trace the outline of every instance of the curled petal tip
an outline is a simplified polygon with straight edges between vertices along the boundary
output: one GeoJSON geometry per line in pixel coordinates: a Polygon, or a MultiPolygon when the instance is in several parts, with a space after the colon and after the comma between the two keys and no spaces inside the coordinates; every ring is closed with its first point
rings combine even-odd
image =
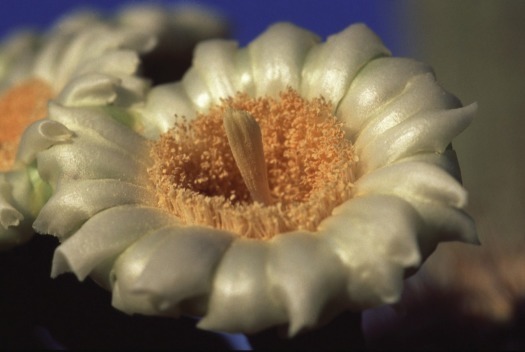
{"type": "Polygon", "coordinates": [[[53,142],[65,142],[71,139],[74,134],[66,127],[60,123],[55,121],[49,120],[43,120],[38,126],[38,130],[43,138],[53,142]]]}
{"type": "Polygon", "coordinates": [[[20,223],[24,218],[22,214],[13,208],[9,207],[0,207],[0,224],[3,228],[7,230],[9,226],[10,227],[14,227],[19,225],[20,223]]]}
{"type": "Polygon", "coordinates": [[[27,128],[24,134],[18,150],[17,159],[27,165],[31,163],[35,158],[37,153],[46,149],[56,144],[69,141],[73,135],[73,132],[59,122],[45,119],[46,120],[40,120],[34,123],[27,128]]]}

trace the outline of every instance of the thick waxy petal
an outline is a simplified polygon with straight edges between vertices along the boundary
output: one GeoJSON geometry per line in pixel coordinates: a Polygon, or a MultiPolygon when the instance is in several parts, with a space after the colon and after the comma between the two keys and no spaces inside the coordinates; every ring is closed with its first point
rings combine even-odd
{"type": "Polygon", "coordinates": [[[361,161],[359,164],[358,176],[368,173],[378,168],[389,164],[404,157],[420,153],[431,152],[442,153],[449,144],[451,140],[466,128],[471,121],[477,108],[476,103],[462,108],[440,111],[423,112],[405,121],[377,136],[371,142],[370,141],[359,155],[361,161]]]}
{"type": "Polygon", "coordinates": [[[236,54],[236,68],[239,85],[238,89],[240,92],[244,92],[250,96],[256,96],[256,83],[253,76],[252,65],[250,57],[250,53],[248,48],[243,48],[238,50],[236,54]]]}
{"type": "Polygon", "coordinates": [[[196,70],[208,86],[214,102],[218,103],[221,98],[226,98],[235,94],[239,90],[239,85],[236,81],[235,62],[235,54],[237,50],[237,42],[214,40],[205,42],[197,47],[194,54],[194,59],[193,63],[196,70]]]}
{"type": "Polygon", "coordinates": [[[316,233],[299,232],[280,235],[272,241],[268,262],[268,272],[269,282],[272,292],[285,307],[290,320],[288,332],[290,336],[297,334],[301,329],[314,327],[322,318],[325,308],[336,300],[344,296],[346,279],[346,275],[341,262],[337,256],[316,233]]]}
{"type": "Polygon", "coordinates": [[[149,206],[155,206],[157,202],[154,194],[145,187],[112,179],[97,179],[93,180],[82,180],[66,182],[61,182],[53,195],[42,209],[33,225],[37,232],[55,235],[62,241],[75,231],[86,221],[101,211],[115,206],[127,204],[139,204],[149,206]],[[57,214],[56,209],[61,209],[57,214]]]}
{"type": "Polygon", "coordinates": [[[17,155],[17,162],[21,162],[27,165],[34,161],[37,153],[50,147],[55,144],[70,141],[74,133],[68,129],[63,125],[61,123],[46,119],[37,121],[27,128],[22,138],[17,155]]]}
{"type": "Polygon", "coordinates": [[[149,93],[144,108],[139,108],[138,112],[141,116],[143,121],[141,127],[145,136],[152,139],[157,139],[160,134],[165,132],[174,127],[175,123],[183,117],[190,121],[196,116],[196,108],[186,92],[182,82],[160,85],[153,88],[149,93]]]}
{"type": "Polygon", "coordinates": [[[75,76],[79,76],[92,73],[101,73],[120,77],[124,75],[133,75],[136,71],[140,63],[140,59],[136,51],[130,50],[118,50],[105,53],[104,54],[89,61],[84,62],[77,67],[75,72],[75,76]]]}
{"type": "Polygon", "coordinates": [[[427,231],[419,236],[420,251],[425,258],[433,252],[440,241],[460,241],[475,244],[479,244],[476,228],[473,219],[462,210],[449,207],[432,204],[425,202],[413,203],[415,207],[427,225],[427,231]]]}
{"type": "Polygon", "coordinates": [[[8,201],[11,196],[11,186],[6,182],[4,178],[0,174],[0,231],[6,230],[11,226],[17,226],[23,218],[23,215],[12,206],[8,201]]]}
{"type": "Polygon", "coordinates": [[[61,92],[57,99],[58,102],[65,106],[92,106],[109,104],[115,101],[117,97],[116,87],[122,82],[118,78],[109,76],[102,74],[92,74],[90,75],[77,77],[68,85],[61,92]]]}
{"type": "Polygon", "coordinates": [[[286,322],[287,320],[284,310],[270,292],[267,269],[268,262],[269,246],[267,242],[253,240],[239,239],[234,241],[224,255],[216,271],[207,314],[197,325],[201,328],[214,330],[255,332],[271,326],[286,322]]]}
{"type": "Polygon", "coordinates": [[[354,196],[358,197],[370,194],[384,194],[395,195],[408,201],[412,200],[431,203],[435,202],[444,205],[460,208],[465,207],[467,202],[467,192],[453,177],[442,169],[434,165],[420,162],[401,162],[379,169],[372,173],[363,176],[357,181],[354,196]]]}
{"type": "Polygon", "coordinates": [[[196,108],[201,111],[206,111],[212,102],[213,100],[212,96],[208,88],[206,82],[198,74],[195,68],[190,68],[186,73],[183,78],[182,83],[186,91],[187,95],[190,99],[196,108]]]}
{"type": "Polygon", "coordinates": [[[306,53],[319,41],[318,37],[312,33],[288,23],[280,23],[272,26],[248,46],[249,53],[252,63],[254,81],[256,82],[256,96],[276,96],[282,91],[289,87],[299,89],[301,81],[302,72],[302,68],[306,53]]]}
{"type": "Polygon", "coordinates": [[[422,74],[432,72],[430,67],[422,63],[410,59],[400,58],[379,58],[368,63],[359,73],[352,82],[346,94],[341,101],[337,110],[337,116],[345,125],[345,129],[350,139],[358,132],[376,110],[383,106],[396,97],[404,90],[407,83],[411,78],[422,74]]]}
{"type": "Polygon", "coordinates": [[[134,154],[136,159],[142,159],[149,156],[149,152],[148,141],[143,137],[115,119],[121,117],[124,123],[127,123],[126,119],[131,119],[124,110],[118,110],[118,108],[111,110],[100,107],[84,108],[67,108],[55,103],[51,103],[49,107],[49,115],[52,120],[59,122],[75,133],[86,134],[89,130],[89,135],[95,135],[129,152],[134,154]]]}
{"type": "Polygon", "coordinates": [[[16,32],[2,39],[4,40],[0,44],[0,93],[17,83],[25,79],[33,64],[35,47],[38,47],[40,38],[36,34],[29,31],[25,31],[21,32],[16,32]]]}
{"type": "Polygon", "coordinates": [[[125,47],[132,50],[136,50],[142,52],[150,50],[155,43],[155,39],[145,33],[128,29],[108,27],[101,25],[91,27],[77,33],[70,33],[58,36],[55,42],[51,43],[44,53],[38,58],[35,67],[35,74],[49,82],[53,82],[53,86],[58,92],[64,86],[77,69],[82,63],[99,57],[104,53],[125,47]]]}
{"type": "Polygon", "coordinates": [[[40,176],[55,188],[59,178],[70,179],[93,179],[114,178],[125,182],[138,183],[143,183],[148,179],[147,172],[147,161],[135,158],[133,154],[101,139],[95,138],[90,138],[74,137],[74,143],[68,145],[64,144],[56,145],[52,148],[38,154],[37,161],[39,166],[38,169],[40,176]],[[87,169],[85,165],[91,165],[87,169]]]}
{"type": "Polygon", "coordinates": [[[361,309],[379,304],[395,302],[401,293],[403,279],[405,270],[418,265],[421,259],[418,248],[417,234],[423,227],[423,223],[417,212],[406,202],[400,198],[393,196],[374,195],[354,198],[334,210],[333,216],[328,218],[320,224],[319,229],[323,238],[331,247],[343,263],[346,269],[347,281],[347,291],[353,306],[361,309]]]}
{"type": "Polygon", "coordinates": [[[178,224],[178,220],[160,209],[133,205],[123,205],[100,212],[87,221],[77,232],[58,247],[53,258],[52,278],[66,271],[71,271],[82,281],[96,266],[109,258],[117,256],[140,237],[164,227],[178,224]]]}
{"type": "Polygon", "coordinates": [[[456,152],[452,148],[450,144],[443,153],[428,152],[430,153],[420,153],[403,158],[398,162],[403,162],[408,161],[428,163],[436,166],[441,168],[447,172],[460,182],[461,182],[461,174],[460,170],[457,156],[456,152]]]}
{"type": "Polygon", "coordinates": [[[42,78],[47,81],[52,82],[53,75],[56,71],[56,66],[60,59],[61,56],[66,49],[74,33],[57,33],[57,35],[51,37],[51,38],[42,49],[35,61],[33,71],[35,75],[42,78]]]}
{"type": "Polygon", "coordinates": [[[433,75],[428,73],[413,78],[408,82],[403,92],[372,115],[356,136],[355,143],[356,152],[361,152],[364,147],[382,133],[419,113],[420,114],[427,111],[440,111],[461,106],[457,98],[447,93],[437,84],[433,75]]]}
{"type": "Polygon", "coordinates": [[[180,305],[193,299],[209,295],[216,268],[226,250],[235,237],[231,234],[213,229],[192,226],[188,227],[175,227],[164,228],[140,239],[129,248],[119,258],[114,266],[115,286],[119,287],[119,300],[113,300],[128,312],[140,312],[142,300],[146,300],[154,310],[148,314],[178,313],[181,309],[180,305]]]}
{"type": "Polygon", "coordinates": [[[33,164],[30,166],[23,166],[15,170],[13,170],[3,175],[10,186],[9,193],[5,197],[18,211],[22,213],[26,222],[30,225],[38,213],[42,206],[47,200],[51,191],[49,185],[42,180],[39,176],[35,166],[33,164]]]}
{"type": "Polygon", "coordinates": [[[303,68],[302,75],[301,91],[304,97],[310,99],[323,96],[334,104],[334,110],[361,68],[374,58],[389,55],[389,50],[384,46],[379,38],[363,24],[356,24],[335,35],[328,37],[327,41],[316,46],[310,50],[303,68]]]}
{"type": "Polygon", "coordinates": [[[8,174],[0,174],[0,251],[6,250],[24,243],[32,237],[33,233],[31,226],[32,211],[34,207],[40,206],[39,194],[38,190],[33,194],[27,194],[34,190],[29,187],[27,187],[29,183],[25,177],[26,175],[25,170],[11,172],[8,174]],[[23,203],[18,202],[19,197],[22,197],[23,203]],[[15,177],[15,183],[9,178],[15,177]]]}

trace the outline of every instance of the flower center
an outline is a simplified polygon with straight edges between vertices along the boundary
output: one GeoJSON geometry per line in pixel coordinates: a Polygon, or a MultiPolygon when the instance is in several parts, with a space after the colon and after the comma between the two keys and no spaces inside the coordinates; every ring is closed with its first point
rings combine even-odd
{"type": "Polygon", "coordinates": [[[52,98],[53,92],[50,86],[41,80],[32,78],[25,81],[11,88],[3,93],[0,98],[0,171],[8,171],[12,166],[15,159],[18,146],[22,134],[26,127],[33,122],[46,116],[47,112],[47,101],[52,98]]]}
{"type": "Polygon", "coordinates": [[[152,144],[151,154],[155,163],[148,171],[160,205],[181,219],[183,223],[204,225],[227,230],[248,238],[268,239],[277,234],[301,229],[315,231],[319,223],[331,213],[332,209],[351,197],[354,178],[353,170],[357,161],[352,144],[346,139],[340,123],[333,117],[331,104],[322,98],[307,101],[291,88],[280,94],[279,98],[252,98],[240,93],[211,108],[208,113],[200,115],[190,122],[184,119],[152,144]]]}

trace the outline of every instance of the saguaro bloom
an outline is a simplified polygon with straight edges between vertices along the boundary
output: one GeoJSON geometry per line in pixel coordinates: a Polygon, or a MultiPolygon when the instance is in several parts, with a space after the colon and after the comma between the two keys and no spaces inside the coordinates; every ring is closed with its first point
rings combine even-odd
{"type": "Polygon", "coordinates": [[[458,181],[459,169],[450,141],[469,124],[476,106],[465,106],[438,85],[429,66],[409,59],[393,58],[379,39],[363,24],[355,24],[321,42],[317,35],[288,23],[275,24],[244,48],[231,41],[215,40],[200,43],[195,52],[193,65],[181,81],[153,87],[143,103],[128,109],[102,110],[51,103],[49,118],[71,132],[67,142],[58,144],[38,154],[38,172],[53,188],[54,195],[42,210],[34,225],[39,232],[57,236],[62,243],[55,252],[52,276],[71,271],[81,280],[90,276],[113,293],[113,305],[126,312],[170,316],[185,314],[201,316],[199,328],[252,333],[274,325],[289,324],[289,335],[314,326],[347,309],[359,310],[399,300],[404,277],[432,252],[439,241],[477,241],[473,223],[463,211],[468,196],[458,181]]]}

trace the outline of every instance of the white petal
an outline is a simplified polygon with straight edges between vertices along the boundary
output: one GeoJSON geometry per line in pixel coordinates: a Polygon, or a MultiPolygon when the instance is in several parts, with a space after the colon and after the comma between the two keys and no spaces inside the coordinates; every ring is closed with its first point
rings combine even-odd
{"type": "Polygon", "coordinates": [[[0,195],[0,232],[2,232],[10,227],[14,227],[18,226],[23,219],[23,215],[13,207],[0,195]]]}
{"type": "Polygon", "coordinates": [[[129,50],[118,50],[114,51],[111,51],[93,59],[82,63],[75,71],[75,76],[78,76],[90,73],[101,73],[115,76],[130,75],[135,73],[140,62],[138,55],[135,51],[129,50]]]}
{"type": "Polygon", "coordinates": [[[41,40],[36,34],[29,31],[17,31],[12,34],[7,36],[0,44],[0,92],[1,92],[24,80],[31,71],[34,61],[36,52],[41,40]]]}
{"type": "Polygon", "coordinates": [[[406,162],[404,161],[413,162],[420,162],[432,164],[443,169],[444,171],[448,173],[461,183],[461,174],[457,156],[455,152],[450,145],[443,153],[436,153],[432,152],[428,153],[420,153],[403,158],[398,161],[401,162],[406,162]]]}
{"type": "Polygon", "coordinates": [[[238,87],[238,92],[243,92],[252,97],[256,95],[256,83],[253,76],[252,65],[248,48],[243,48],[237,51],[235,59],[236,67],[236,74],[239,86],[238,87]]]}
{"type": "Polygon", "coordinates": [[[238,50],[236,42],[221,40],[209,40],[198,45],[195,50],[193,67],[187,71],[182,81],[187,95],[195,107],[202,112],[205,112],[211,104],[219,104],[222,98],[233,96],[238,92],[244,92],[251,96],[255,95],[255,82],[260,83],[262,81],[256,81],[252,70],[254,66],[250,53],[249,48],[238,50]]]}
{"type": "Polygon", "coordinates": [[[22,244],[26,242],[33,236],[33,232],[31,228],[32,216],[32,207],[38,207],[40,204],[38,197],[40,193],[38,188],[34,191],[31,187],[27,179],[25,170],[11,172],[4,174],[0,173],[0,252],[22,244]],[[28,192],[36,192],[33,194],[28,194],[28,192]]]}
{"type": "Polygon", "coordinates": [[[30,221],[22,221],[15,227],[10,227],[5,229],[0,226],[0,256],[2,251],[6,251],[27,242],[27,241],[31,239],[34,233],[31,229],[30,221]]]}
{"type": "Polygon", "coordinates": [[[185,74],[182,80],[182,83],[185,89],[187,95],[198,110],[202,111],[206,111],[209,107],[213,100],[212,96],[206,83],[199,75],[195,68],[190,68],[185,74]]]}
{"type": "Polygon", "coordinates": [[[50,39],[42,49],[35,61],[33,71],[34,75],[41,78],[47,82],[53,82],[53,78],[55,74],[55,70],[64,52],[67,48],[72,35],[72,33],[68,34],[62,33],[58,33],[55,35],[50,37],[50,39]]]}
{"type": "Polygon", "coordinates": [[[465,107],[451,110],[423,112],[401,123],[378,136],[366,146],[359,155],[360,161],[358,167],[358,175],[362,175],[393,162],[404,157],[420,153],[426,153],[431,152],[442,153],[449,144],[451,140],[466,128],[471,121],[477,108],[476,103],[465,107]]]}
{"type": "Polygon", "coordinates": [[[91,10],[86,9],[84,10],[79,10],[61,17],[59,21],[53,25],[50,31],[50,37],[54,37],[54,36],[59,34],[63,35],[76,33],[81,30],[87,28],[91,26],[95,26],[100,23],[101,19],[100,14],[96,12],[91,10]]]}
{"type": "Polygon", "coordinates": [[[48,81],[52,83],[56,91],[60,91],[64,86],[74,75],[77,68],[84,62],[91,60],[100,56],[107,52],[116,50],[121,48],[125,48],[133,50],[144,51],[151,49],[155,41],[145,33],[128,29],[107,26],[100,24],[98,25],[83,29],[76,33],[73,33],[66,38],[62,38],[63,41],[67,41],[67,46],[63,45],[61,52],[52,63],[48,63],[49,57],[45,60],[39,60],[39,66],[44,65],[42,68],[37,66],[37,73],[48,81]]]}
{"type": "Polygon", "coordinates": [[[286,322],[286,317],[283,309],[270,294],[267,273],[269,243],[262,241],[239,239],[234,241],[225,254],[216,271],[213,287],[206,316],[198,324],[199,328],[232,332],[242,331],[249,333],[255,332],[270,326],[286,322]]]}
{"type": "Polygon", "coordinates": [[[142,160],[136,157],[131,153],[99,138],[74,137],[73,143],[56,145],[49,149],[39,153],[37,157],[38,169],[40,176],[53,187],[56,187],[59,178],[70,179],[97,179],[112,178],[124,181],[138,184],[142,184],[148,180],[146,160],[142,160]]]}
{"type": "Polygon", "coordinates": [[[195,50],[194,55],[193,65],[198,73],[206,83],[215,103],[219,102],[221,98],[226,98],[233,95],[237,92],[239,85],[235,82],[236,78],[235,65],[235,53],[237,50],[237,43],[232,41],[214,40],[209,40],[198,45],[195,50]]]}
{"type": "Polygon", "coordinates": [[[92,52],[86,53],[86,48],[90,46],[90,51],[94,49],[89,45],[97,38],[101,37],[102,40],[107,40],[105,37],[107,33],[96,26],[80,32],[75,35],[68,41],[68,45],[61,54],[59,60],[53,63],[55,64],[53,77],[48,81],[52,82],[56,91],[60,91],[72,75],[72,74],[81,60],[85,59],[85,56],[89,56],[94,57],[92,52]],[[57,64],[59,65],[60,69],[57,69],[57,64]]]}
{"type": "MultiPolygon", "coordinates": [[[[172,227],[164,228],[150,235],[143,237],[129,248],[118,259],[114,269],[115,283],[119,288],[121,298],[126,298],[128,302],[142,305],[141,299],[151,301],[151,306],[155,307],[153,313],[177,314],[180,310],[179,305],[184,302],[186,308],[189,300],[206,296],[210,293],[214,276],[217,266],[224,252],[234,238],[232,234],[209,228],[192,226],[190,227],[172,227]]],[[[134,311],[134,306],[127,306],[125,311],[130,312],[134,311]]]]}
{"type": "Polygon", "coordinates": [[[115,106],[120,107],[129,108],[138,104],[142,104],[145,96],[147,92],[150,88],[150,82],[142,77],[134,75],[126,75],[120,76],[117,77],[121,80],[121,84],[117,88],[117,97],[113,104],[115,106]]]}
{"type": "Polygon", "coordinates": [[[139,238],[163,227],[177,225],[177,219],[169,214],[159,209],[132,205],[126,205],[108,209],[97,214],[86,222],[80,229],[57,248],[54,255],[51,276],[55,277],[64,272],[71,271],[82,281],[97,265],[108,259],[118,255],[139,238]]]}
{"type": "Polygon", "coordinates": [[[63,89],[58,101],[64,105],[75,106],[104,105],[110,103],[120,106],[129,106],[138,101],[142,101],[146,90],[149,86],[149,82],[143,78],[135,75],[139,64],[139,58],[137,52],[130,50],[115,50],[100,54],[101,56],[80,63],[72,74],[70,79],[63,89]],[[108,81],[105,88],[102,82],[97,82],[97,80],[102,80],[105,76],[108,81]],[[101,90],[103,92],[97,92],[97,87],[101,90]],[[80,90],[80,94],[75,92],[80,90]]]}
{"type": "Polygon", "coordinates": [[[355,24],[350,26],[343,31],[327,38],[326,42],[318,45],[309,52],[303,69],[301,89],[302,96],[308,99],[316,98],[322,95],[334,104],[334,111],[350,84],[361,68],[370,61],[380,56],[390,55],[389,51],[383,44],[379,38],[363,24],[355,24]]]}
{"type": "Polygon", "coordinates": [[[419,62],[410,59],[400,58],[379,58],[372,61],[362,69],[352,82],[348,91],[339,105],[337,112],[337,117],[345,124],[345,128],[349,137],[353,138],[354,134],[361,129],[363,125],[368,119],[377,109],[396,97],[403,91],[407,83],[412,77],[425,73],[432,72],[429,66],[419,62]]]}
{"type": "Polygon", "coordinates": [[[315,34],[288,23],[278,23],[269,28],[248,46],[249,54],[251,59],[254,79],[256,86],[256,96],[271,96],[275,97],[282,91],[289,87],[293,88],[297,90],[300,88],[301,74],[304,60],[307,53],[311,47],[318,43],[319,39],[315,34]]]}
{"type": "Polygon", "coordinates": [[[185,117],[188,121],[192,119],[196,116],[196,108],[188,96],[182,84],[178,81],[177,83],[167,84],[156,86],[148,93],[146,102],[144,107],[139,109],[138,113],[141,114],[143,125],[143,133],[147,138],[156,139],[162,133],[166,132],[174,126],[178,118],[185,117]]]}
{"type": "Polygon", "coordinates": [[[55,103],[50,103],[49,108],[49,115],[51,119],[59,122],[75,133],[79,132],[84,135],[90,131],[89,133],[97,136],[133,154],[138,158],[146,158],[149,154],[148,141],[143,137],[123,124],[132,124],[131,117],[123,110],[115,108],[114,109],[98,107],[88,108],[67,108],[55,103]]]}
{"type": "Polygon", "coordinates": [[[106,105],[115,101],[117,97],[116,87],[122,82],[118,78],[100,74],[90,74],[87,75],[76,77],[64,88],[56,99],[60,103],[65,106],[85,106],[106,105]]]}
{"type": "Polygon", "coordinates": [[[399,196],[401,198],[409,201],[414,200],[431,203],[440,203],[443,205],[459,208],[465,207],[467,202],[467,192],[452,176],[442,169],[434,165],[420,162],[400,162],[374,171],[358,179],[355,185],[355,196],[359,196],[371,194],[387,194],[399,196]]]}
{"type": "MultiPolygon", "coordinates": [[[[17,226],[24,218],[22,214],[11,205],[13,204],[7,200],[12,198],[11,187],[9,183],[4,179],[3,175],[0,174],[0,234],[4,233],[4,231],[11,227],[17,226]]],[[[0,235],[1,239],[2,235],[0,235]]]]}
{"type": "Polygon", "coordinates": [[[391,128],[410,118],[418,113],[420,114],[426,111],[434,111],[462,107],[458,99],[444,91],[437,83],[434,76],[429,73],[413,77],[409,82],[401,94],[380,108],[375,114],[371,115],[368,121],[356,135],[355,146],[357,153],[361,152],[363,148],[375,138],[391,128]]]}
{"type": "Polygon", "coordinates": [[[21,161],[27,165],[34,161],[37,152],[44,150],[55,144],[70,141],[73,133],[63,125],[61,123],[47,119],[43,119],[36,122],[29,126],[25,131],[22,137],[17,154],[17,161],[21,161]]]}
{"type": "Polygon", "coordinates": [[[293,336],[303,329],[315,326],[322,317],[325,310],[334,300],[344,296],[346,279],[346,275],[342,263],[336,255],[317,234],[302,232],[283,234],[275,237],[271,244],[270,254],[268,260],[268,275],[272,292],[284,305],[289,316],[290,323],[288,332],[289,336],[293,336]]]}
{"type": "Polygon", "coordinates": [[[479,244],[476,228],[473,219],[461,209],[457,209],[446,206],[431,204],[424,202],[414,203],[414,206],[424,220],[429,230],[419,236],[419,241],[422,254],[426,257],[433,252],[439,242],[446,241],[460,241],[475,244],[479,244]]]}
{"type": "Polygon", "coordinates": [[[157,203],[155,195],[149,190],[144,187],[112,179],[100,179],[98,180],[82,180],[60,183],[54,194],[43,207],[33,225],[36,231],[45,234],[51,234],[58,237],[62,240],[78,229],[87,220],[104,209],[127,204],[137,204],[154,207],[157,203]],[[57,213],[56,209],[61,209],[57,213]]]}
{"type": "Polygon", "coordinates": [[[422,228],[423,223],[417,212],[407,203],[398,197],[392,196],[375,195],[354,198],[335,209],[332,216],[328,218],[320,224],[318,229],[323,238],[332,248],[346,267],[349,300],[355,308],[363,308],[397,301],[401,293],[403,279],[406,269],[417,266],[421,261],[417,240],[417,233],[422,228]]]}
{"type": "Polygon", "coordinates": [[[10,185],[9,194],[4,197],[24,216],[24,221],[32,222],[34,218],[38,213],[42,206],[47,200],[51,191],[50,186],[40,178],[35,166],[33,164],[28,166],[24,165],[16,170],[12,170],[4,175],[6,182],[10,185]]]}

